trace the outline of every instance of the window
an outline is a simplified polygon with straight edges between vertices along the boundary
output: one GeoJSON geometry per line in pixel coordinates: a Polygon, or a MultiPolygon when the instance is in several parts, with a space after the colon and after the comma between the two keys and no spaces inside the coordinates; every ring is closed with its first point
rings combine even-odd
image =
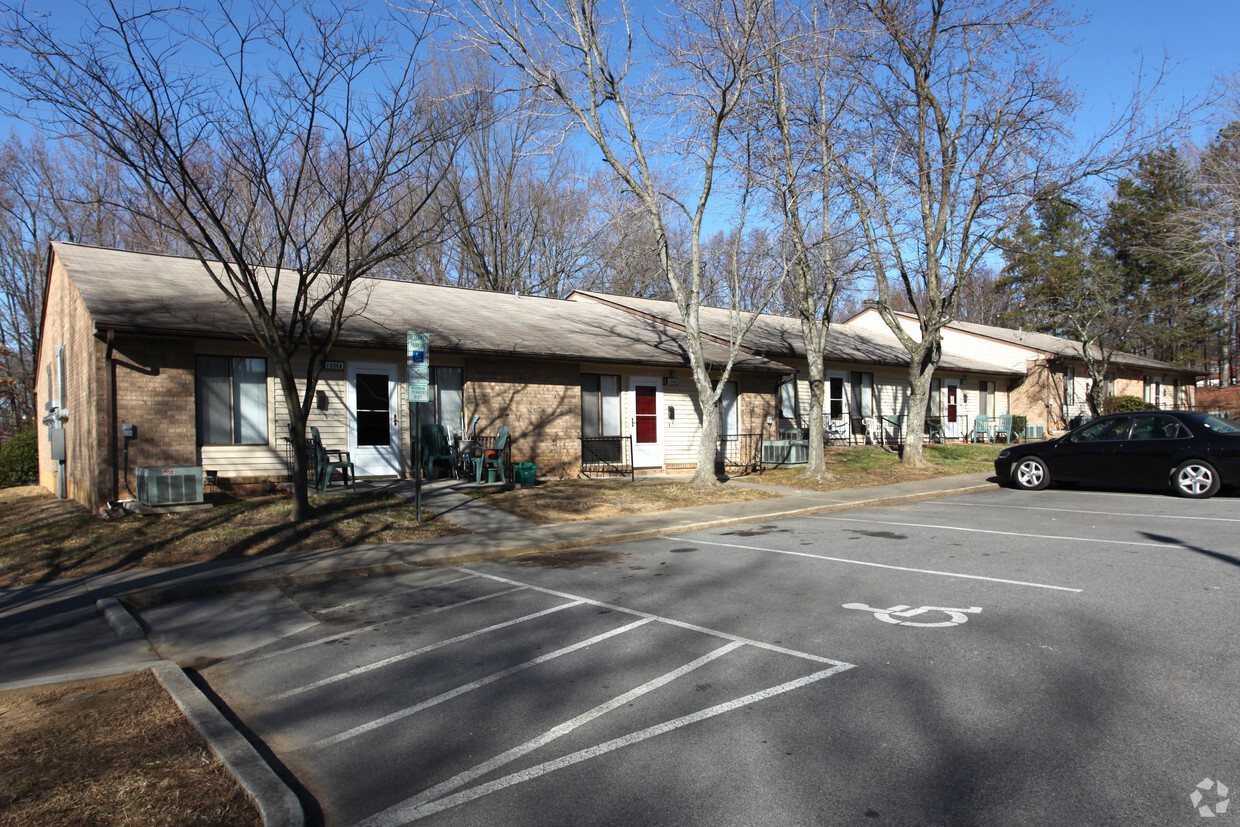
{"type": "Polygon", "coordinates": [[[1074,406],[1076,402],[1075,384],[1076,376],[1074,368],[1069,367],[1064,369],[1064,397],[1065,405],[1070,406],[1074,406]]]}
{"type": "Polygon", "coordinates": [[[725,384],[720,401],[721,427],[720,434],[724,436],[734,435],[739,432],[738,403],[738,382],[730,381],[725,384]]]}
{"type": "Polygon", "coordinates": [[[867,372],[859,372],[853,371],[851,375],[852,415],[856,417],[872,417],[874,413],[873,373],[867,372]]]}
{"type": "Polygon", "coordinates": [[[927,416],[937,418],[942,416],[942,380],[939,378],[932,378],[929,398],[927,408],[927,416]]]}
{"type": "Polygon", "coordinates": [[[431,399],[433,404],[422,404],[421,420],[422,424],[439,424],[444,426],[449,441],[458,436],[464,436],[465,427],[463,407],[463,367],[431,367],[431,399]]]}
{"type": "Polygon", "coordinates": [[[587,437],[610,436],[620,436],[620,379],[619,375],[582,374],[582,411],[581,416],[582,436],[587,437]]]}
{"type": "Polygon", "coordinates": [[[1115,388],[1116,378],[1114,373],[1109,372],[1104,375],[1104,397],[1110,397],[1115,396],[1115,388]]]}
{"type": "Polygon", "coordinates": [[[829,378],[829,398],[828,402],[829,408],[829,417],[834,420],[838,420],[844,417],[845,413],[845,385],[843,376],[834,376],[829,378]]]}
{"type": "Polygon", "coordinates": [[[198,356],[196,362],[196,398],[198,438],[200,445],[267,444],[267,409],[266,360],[262,358],[215,356],[198,356]]]}
{"type": "Polygon", "coordinates": [[[780,417],[794,422],[798,421],[797,390],[797,383],[795,375],[782,377],[780,387],[780,417]]]}

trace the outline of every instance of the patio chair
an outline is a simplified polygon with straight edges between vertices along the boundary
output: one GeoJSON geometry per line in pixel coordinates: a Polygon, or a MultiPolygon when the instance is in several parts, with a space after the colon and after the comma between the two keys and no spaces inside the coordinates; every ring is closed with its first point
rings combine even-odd
{"type": "Polygon", "coordinates": [[[508,426],[501,426],[498,430],[497,435],[492,446],[480,449],[480,454],[475,460],[475,483],[482,483],[485,472],[489,469],[496,469],[500,483],[506,483],[503,458],[503,454],[508,440],[508,426]]]}
{"type": "Polygon", "coordinates": [[[452,478],[457,478],[456,459],[447,437],[446,429],[440,424],[422,424],[421,429],[421,469],[423,474],[427,479],[431,479],[436,463],[440,461],[446,461],[452,478]]]}
{"type": "Polygon", "coordinates": [[[864,440],[864,444],[868,444],[881,445],[883,436],[878,420],[872,416],[863,418],[864,440]]]}
{"type": "Polygon", "coordinates": [[[326,491],[332,475],[335,471],[340,471],[342,478],[342,484],[348,485],[356,492],[356,476],[354,466],[349,452],[336,449],[326,449],[323,444],[317,427],[311,427],[311,441],[315,466],[315,479],[316,489],[321,492],[326,491]]]}
{"type": "Polygon", "coordinates": [[[988,415],[978,415],[975,419],[971,436],[973,442],[985,442],[993,440],[990,428],[990,419],[988,415]]]}
{"type": "Polygon", "coordinates": [[[883,435],[885,444],[898,445],[902,443],[902,432],[900,418],[898,415],[886,415],[882,417],[883,435]]]}
{"type": "Polygon", "coordinates": [[[1013,415],[1009,414],[1006,414],[997,416],[997,422],[994,433],[994,438],[997,443],[1000,432],[1004,435],[1004,441],[1009,444],[1012,441],[1013,415]]]}

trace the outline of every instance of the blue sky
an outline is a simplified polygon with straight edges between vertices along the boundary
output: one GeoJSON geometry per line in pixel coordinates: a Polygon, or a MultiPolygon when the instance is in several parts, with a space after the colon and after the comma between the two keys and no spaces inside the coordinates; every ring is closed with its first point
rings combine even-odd
{"type": "MultiPolygon", "coordinates": [[[[1114,104],[1123,105],[1130,93],[1143,56],[1148,69],[1155,70],[1162,63],[1164,52],[1176,66],[1169,77],[1167,96],[1171,101],[1203,94],[1216,74],[1240,71],[1240,0],[1179,0],[1178,4],[1160,0],[1103,0],[1074,7],[1073,14],[1090,16],[1090,22],[1076,32],[1079,42],[1065,53],[1069,75],[1085,98],[1087,108],[1078,124],[1078,133],[1087,133],[1108,119],[1114,104]]],[[[74,0],[29,0],[31,7],[47,13],[70,33],[75,33],[82,14],[74,0]]],[[[1199,143],[1208,140],[1226,121],[1218,114],[1209,124],[1194,131],[1193,136],[1199,143]]],[[[636,5],[656,9],[658,0],[638,0],[636,5]]]]}
{"type": "MultiPolygon", "coordinates": [[[[1080,43],[1074,46],[1065,65],[1071,78],[1084,97],[1089,111],[1082,113],[1081,127],[1095,126],[1109,117],[1113,103],[1123,105],[1134,85],[1134,73],[1140,69],[1143,55],[1147,70],[1157,70],[1166,55],[1174,66],[1166,82],[1168,103],[1204,94],[1216,75],[1240,71],[1240,0],[1105,0],[1075,7],[1076,14],[1088,14],[1092,20],[1077,32],[1080,43]]],[[[1194,138],[1201,143],[1208,139],[1224,124],[1221,113],[1209,125],[1194,130],[1194,138]]]]}

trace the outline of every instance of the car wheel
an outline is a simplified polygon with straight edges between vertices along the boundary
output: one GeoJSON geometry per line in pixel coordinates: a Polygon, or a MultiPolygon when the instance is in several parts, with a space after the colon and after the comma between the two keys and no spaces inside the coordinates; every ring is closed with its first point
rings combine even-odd
{"type": "Polygon", "coordinates": [[[1011,479],[1017,487],[1027,490],[1040,490],[1045,488],[1049,485],[1050,479],[1049,471],[1044,461],[1035,456],[1028,456],[1018,460],[1012,468],[1011,479]]]}
{"type": "Polygon", "coordinates": [[[1220,482],[1217,471],[1208,463],[1200,460],[1190,460],[1181,464],[1175,471],[1172,478],[1173,486],[1178,495],[1189,498],[1207,498],[1215,494],[1220,489],[1220,482]]]}

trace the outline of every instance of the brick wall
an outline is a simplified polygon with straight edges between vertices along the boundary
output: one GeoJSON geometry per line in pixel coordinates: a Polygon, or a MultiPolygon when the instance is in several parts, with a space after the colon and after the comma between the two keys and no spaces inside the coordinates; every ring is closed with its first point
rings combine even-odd
{"type": "Polygon", "coordinates": [[[136,425],[136,437],[128,442],[128,483],[136,491],[134,468],[139,466],[160,465],[197,465],[194,362],[193,343],[186,339],[118,338],[114,348],[116,388],[118,485],[121,496],[126,496],[124,481],[118,476],[124,469],[124,443],[120,427],[124,422],[136,425]]]}
{"type": "Polygon", "coordinates": [[[468,424],[478,415],[477,435],[495,435],[500,426],[508,426],[513,462],[534,462],[540,475],[575,476],[580,469],[580,381],[580,370],[578,364],[495,358],[471,358],[466,361],[465,415],[468,424]]]}
{"type": "MultiPolygon", "coordinates": [[[[98,389],[103,373],[99,363],[102,343],[95,338],[92,321],[77,289],[73,286],[59,262],[52,261],[46,293],[44,325],[37,365],[36,395],[39,414],[46,413],[45,404],[56,397],[58,391],[54,368],[57,347],[64,348],[64,382],[66,393],[61,405],[67,414],[64,424],[66,450],[65,477],[67,496],[89,506],[100,503],[101,475],[98,461],[106,445],[98,420],[98,389]],[[49,364],[53,366],[52,375],[48,371],[49,364]]],[[[51,457],[47,426],[39,425],[39,483],[52,492],[57,492],[57,464],[51,457]]]]}

